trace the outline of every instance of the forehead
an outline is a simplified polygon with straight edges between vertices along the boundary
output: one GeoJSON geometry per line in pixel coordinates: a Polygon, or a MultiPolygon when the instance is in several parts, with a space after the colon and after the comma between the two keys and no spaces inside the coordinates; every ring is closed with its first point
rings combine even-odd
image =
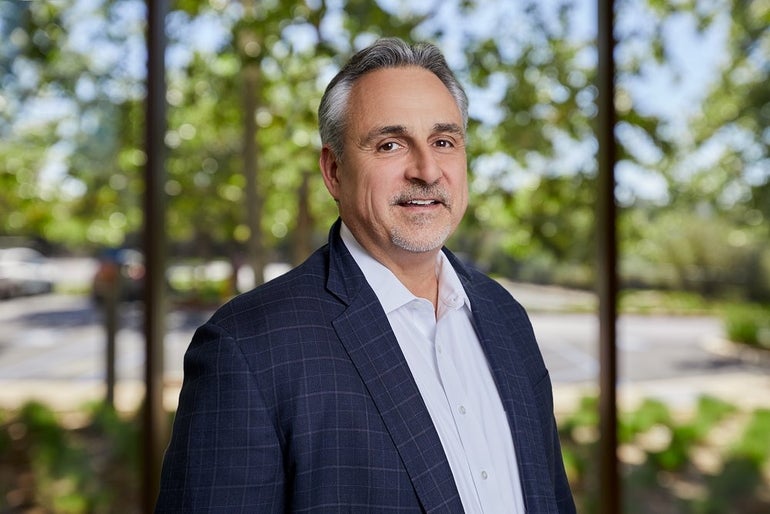
{"type": "MultiPolygon", "coordinates": [[[[420,116],[440,117],[442,122],[460,122],[461,114],[453,96],[437,76],[424,68],[411,66],[405,67],[380,69],[367,73],[356,81],[351,89],[349,101],[349,114],[355,124],[356,118],[378,118],[420,116]]],[[[394,122],[399,120],[382,120],[388,122],[394,122]]]]}

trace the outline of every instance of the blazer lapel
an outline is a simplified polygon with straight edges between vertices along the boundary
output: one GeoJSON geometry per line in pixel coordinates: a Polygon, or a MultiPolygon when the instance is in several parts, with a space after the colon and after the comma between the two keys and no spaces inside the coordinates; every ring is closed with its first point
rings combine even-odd
{"type": "Polygon", "coordinates": [[[473,308],[473,313],[479,338],[486,354],[506,412],[513,437],[527,513],[557,512],[558,508],[553,499],[553,485],[547,462],[545,444],[536,396],[526,369],[526,361],[515,343],[535,336],[528,321],[523,316],[520,324],[521,329],[511,333],[510,326],[500,322],[513,314],[500,312],[496,302],[484,295],[474,294],[472,285],[465,275],[462,279],[473,308]]]}
{"type": "Polygon", "coordinates": [[[462,512],[462,506],[450,468],[437,433],[381,305],[339,237],[339,221],[332,229],[330,237],[330,264],[328,288],[348,305],[348,309],[332,324],[366,386],[399,453],[425,511],[430,512],[462,512]]]}

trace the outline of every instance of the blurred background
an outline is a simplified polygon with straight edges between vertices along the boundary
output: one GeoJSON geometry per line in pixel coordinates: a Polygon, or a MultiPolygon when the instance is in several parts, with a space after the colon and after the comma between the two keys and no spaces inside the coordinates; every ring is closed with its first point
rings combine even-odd
{"type": "MultiPolygon", "coordinates": [[[[597,267],[597,10],[592,0],[449,0],[418,2],[402,0],[178,0],[169,2],[165,23],[166,119],[162,187],[166,216],[160,231],[167,258],[164,270],[163,407],[171,420],[182,375],[182,355],[195,328],[227,299],[291,268],[324,242],[337,213],[318,172],[317,106],[324,87],[350,54],[382,35],[431,40],[444,50],[470,96],[469,157],[471,201],[466,217],[449,246],[469,262],[496,277],[527,307],[551,372],[566,464],[580,513],[599,512],[603,498],[597,472],[598,335],[596,281],[605,271],[597,267]]],[[[618,435],[623,513],[770,513],[770,73],[770,2],[763,0],[619,0],[615,3],[617,186],[620,297],[618,327],[618,435]]],[[[146,247],[143,243],[146,152],[147,6],[140,0],[0,0],[0,512],[142,513],[141,408],[144,396],[146,247]]]]}

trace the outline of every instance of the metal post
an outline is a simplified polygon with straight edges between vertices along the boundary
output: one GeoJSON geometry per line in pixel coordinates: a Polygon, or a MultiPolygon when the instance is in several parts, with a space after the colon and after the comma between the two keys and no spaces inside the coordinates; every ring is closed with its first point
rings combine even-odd
{"type": "Polygon", "coordinates": [[[616,394],[617,372],[616,339],[617,304],[617,256],[615,183],[614,168],[616,160],[614,86],[615,71],[614,60],[614,0],[598,0],[598,119],[597,136],[599,145],[598,160],[598,191],[597,214],[599,324],[600,351],[599,404],[600,413],[599,470],[600,514],[616,514],[621,512],[621,492],[617,451],[617,403],[616,394]]]}
{"type": "Polygon", "coordinates": [[[164,167],[165,149],[164,141],[166,128],[165,43],[165,19],[167,8],[167,0],[146,0],[147,10],[147,81],[145,135],[146,166],[145,171],[144,222],[145,280],[144,309],[145,353],[146,357],[145,378],[145,401],[143,407],[143,442],[142,511],[148,514],[152,513],[158,492],[162,457],[166,443],[168,429],[163,404],[163,352],[165,305],[164,299],[165,251],[165,198],[164,193],[165,171],[164,167]]]}

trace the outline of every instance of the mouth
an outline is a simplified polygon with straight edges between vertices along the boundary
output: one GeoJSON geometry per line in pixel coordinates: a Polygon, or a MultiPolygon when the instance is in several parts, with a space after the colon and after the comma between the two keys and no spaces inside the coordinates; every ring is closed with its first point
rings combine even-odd
{"type": "Polygon", "coordinates": [[[435,199],[408,199],[397,202],[397,204],[401,206],[408,207],[424,207],[436,205],[443,205],[442,201],[435,199]]]}
{"type": "Polygon", "coordinates": [[[440,188],[420,188],[416,190],[404,191],[392,198],[391,203],[396,206],[412,208],[427,208],[439,206],[443,206],[448,207],[450,203],[447,192],[440,188]]]}

